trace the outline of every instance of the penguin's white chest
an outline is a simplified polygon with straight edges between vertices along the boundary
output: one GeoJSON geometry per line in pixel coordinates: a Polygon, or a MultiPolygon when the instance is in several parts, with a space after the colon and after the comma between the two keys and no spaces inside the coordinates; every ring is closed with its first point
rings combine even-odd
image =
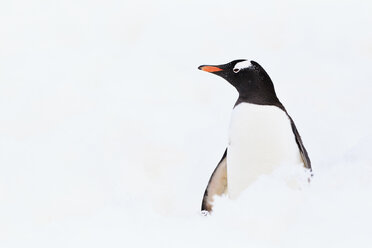
{"type": "Polygon", "coordinates": [[[287,164],[292,165],[302,163],[300,154],[291,126],[290,121],[286,113],[276,106],[262,105],[258,105],[246,103],[241,103],[233,109],[230,127],[230,134],[227,158],[227,177],[228,193],[230,198],[234,199],[245,189],[260,176],[264,174],[269,174],[281,165],[287,164]]]}

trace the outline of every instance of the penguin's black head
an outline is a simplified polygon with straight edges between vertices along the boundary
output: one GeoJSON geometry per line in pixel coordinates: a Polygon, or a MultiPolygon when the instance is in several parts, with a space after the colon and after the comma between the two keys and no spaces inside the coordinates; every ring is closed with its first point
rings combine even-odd
{"type": "Polygon", "coordinates": [[[240,59],[241,60],[235,60],[226,64],[218,65],[202,65],[197,68],[204,71],[210,72],[219,76],[223,78],[236,88],[239,93],[239,97],[238,102],[246,102],[264,105],[281,105],[276,95],[274,87],[272,82],[269,76],[266,72],[257,62],[240,59]]]}

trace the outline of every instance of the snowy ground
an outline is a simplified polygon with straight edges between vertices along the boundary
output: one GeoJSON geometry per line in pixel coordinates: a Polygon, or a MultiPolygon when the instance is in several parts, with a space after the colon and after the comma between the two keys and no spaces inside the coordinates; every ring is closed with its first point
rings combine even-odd
{"type": "Polygon", "coordinates": [[[0,247],[312,247],[372,247],[372,130],[372,85],[371,73],[372,57],[372,1],[366,1],[156,1],[0,1],[0,247]],[[256,60],[267,70],[274,82],[278,95],[295,121],[311,157],[315,176],[311,184],[301,190],[289,188],[285,183],[285,171],[261,178],[235,202],[219,197],[214,215],[205,217],[199,215],[201,198],[208,179],[225,148],[231,109],[237,96],[233,88],[220,78],[197,70],[198,65],[225,63],[238,57],[256,60]]]}

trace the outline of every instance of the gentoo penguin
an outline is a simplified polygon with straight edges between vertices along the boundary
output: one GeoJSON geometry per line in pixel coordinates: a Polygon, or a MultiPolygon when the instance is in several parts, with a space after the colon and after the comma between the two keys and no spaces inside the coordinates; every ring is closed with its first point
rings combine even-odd
{"type": "Polygon", "coordinates": [[[220,161],[211,176],[203,197],[201,211],[212,211],[213,196],[227,194],[231,199],[235,199],[245,189],[261,175],[270,173],[279,166],[284,164],[295,165],[299,164],[311,171],[311,162],[294,122],[276,95],[273,83],[266,71],[256,61],[235,60],[229,63],[221,65],[201,65],[198,69],[218,75],[228,81],[238,91],[239,96],[234,106],[230,126],[229,143],[220,161]]]}

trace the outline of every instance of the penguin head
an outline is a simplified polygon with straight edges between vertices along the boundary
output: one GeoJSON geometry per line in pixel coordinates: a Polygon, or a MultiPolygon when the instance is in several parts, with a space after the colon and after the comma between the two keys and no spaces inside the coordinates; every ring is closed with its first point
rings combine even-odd
{"type": "Polygon", "coordinates": [[[242,59],[238,59],[240,60],[235,60],[226,64],[218,65],[203,65],[198,67],[198,69],[215,74],[223,78],[236,88],[239,93],[239,98],[244,100],[244,101],[261,104],[273,104],[280,101],[277,98],[273,84],[269,76],[263,68],[257,62],[253,61],[249,61],[242,59]]]}

